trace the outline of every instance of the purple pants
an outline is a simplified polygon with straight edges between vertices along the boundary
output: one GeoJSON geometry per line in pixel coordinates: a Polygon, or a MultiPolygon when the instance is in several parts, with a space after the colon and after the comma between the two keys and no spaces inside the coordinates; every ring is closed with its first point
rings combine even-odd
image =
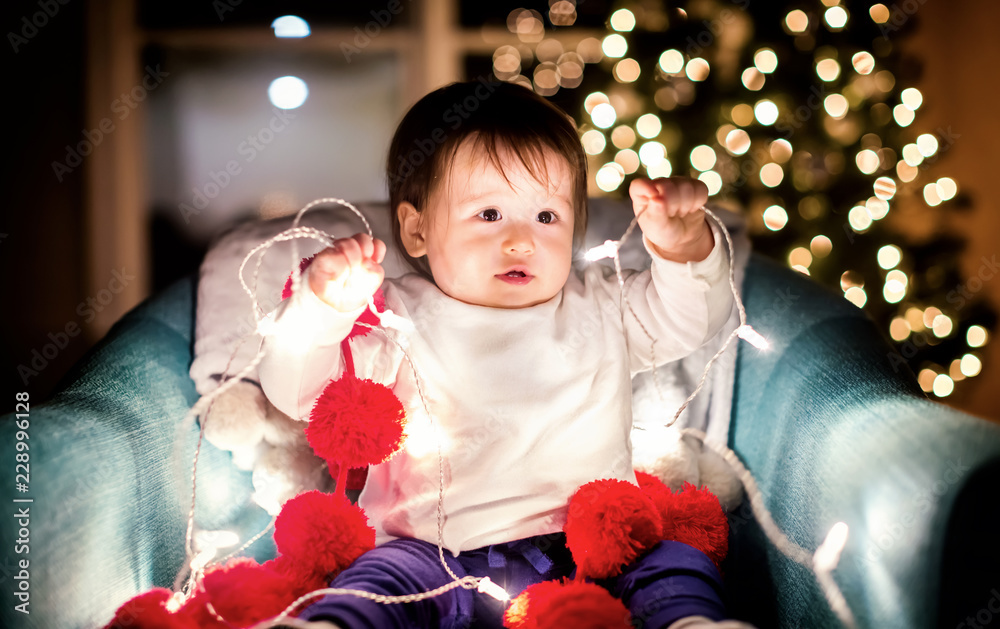
{"type": "MultiPolygon", "coordinates": [[[[697,615],[716,620],[724,619],[721,576],[711,560],[702,552],[683,543],[664,541],[624,569],[620,576],[598,582],[624,603],[631,613],[634,627],[646,629],[664,629],[680,618],[697,615]]],[[[500,628],[505,605],[489,596],[458,587],[440,596],[415,603],[382,604],[349,595],[324,597],[307,608],[300,617],[306,620],[329,620],[346,629],[437,628],[445,629],[500,628]]],[[[445,561],[460,578],[467,575],[486,576],[503,587],[512,598],[532,584],[574,575],[575,568],[563,534],[558,533],[462,552],[457,558],[445,549],[445,561]]],[[[413,594],[433,589],[451,581],[441,565],[436,545],[413,539],[399,539],[382,545],[363,555],[332,581],[331,587],[348,588],[389,595],[413,594]]]]}

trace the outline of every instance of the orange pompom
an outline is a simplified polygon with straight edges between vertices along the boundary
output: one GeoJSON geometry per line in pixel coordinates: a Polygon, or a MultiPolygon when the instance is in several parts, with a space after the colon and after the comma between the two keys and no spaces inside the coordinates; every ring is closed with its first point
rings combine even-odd
{"type": "Polygon", "coordinates": [[[350,503],[346,497],[313,490],[298,495],[285,503],[275,522],[274,540],[280,555],[288,558],[281,564],[281,570],[301,585],[319,583],[324,586],[337,574],[352,563],[360,555],[375,547],[375,530],[368,525],[367,517],[361,508],[350,503]]]}
{"type": "Polygon", "coordinates": [[[306,437],[318,457],[354,468],[360,468],[384,462],[402,446],[405,421],[405,412],[401,402],[387,386],[368,380],[362,380],[350,374],[346,375],[328,384],[317,400],[310,414],[310,420],[305,430],[306,437]]]}
{"type": "Polygon", "coordinates": [[[685,483],[680,492],[671,494],[662,511],[664,527],[664,539],[682,542],[701,550],[719,567],[728,553],[729,524],[718,498],[706,488],[699,489],[690,483],[685,483]]]}
{"type": "Polygon", "coordinates": [[[621,601],[615,598],[606,590],[596,584],[579,581],[564,582],[546,581],[530,586],[514,599],[504,616],[504,628],[513,629],[631,629],[630,613],[621,601]]]}
{"type": "Polygon", "coordinates": [[[662,539],[663,527],[661,516],[650,499],[644,495],[638,486],[622,480],[604,479],[591,482],[579,488],[570,501],[567,519],[564,529],[568,546],[576,563],[578,576],[601,579],[619,575],[624,565],[630,563],[662,539]]]}

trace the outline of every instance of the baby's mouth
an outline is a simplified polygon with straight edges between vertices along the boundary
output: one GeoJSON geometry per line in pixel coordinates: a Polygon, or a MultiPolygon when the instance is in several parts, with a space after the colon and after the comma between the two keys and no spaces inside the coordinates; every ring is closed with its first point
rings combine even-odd
{"type": "Polygon", "coordinates": [[[507,277],[522,278],[526,277],[526,273],[519,271],[511,271],[503,275],[507,277]]]}

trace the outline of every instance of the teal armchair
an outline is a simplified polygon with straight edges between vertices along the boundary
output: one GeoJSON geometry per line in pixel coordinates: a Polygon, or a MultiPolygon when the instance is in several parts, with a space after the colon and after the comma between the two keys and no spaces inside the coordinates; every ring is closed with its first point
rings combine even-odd
{"type": "MultiPolygon", "coordinates": [[[[754,254],[742,289],[750,323],[770,340],[772,348],[763,352],[743,342],[738,353],[730,445],[754,474],[777,524],[799,545],[814,550],[834,522],[845,521],[851,531],[835,577],[861,627],[911,629],[958,626],[967,619],[999,618],[1000,556],[1000,426],[926,400],[909,372],[895,370],[890,347],[858,308],[800,275],[754,254]]],[[[185,528],[190,498],[190,469],[198,428],[189,425],[176,447],[179,424],[198,396],[187,372],[192,360],[195,281],[188,277],[131,311],[77,366],[50,401],[30,401],[30,490],[19,497],[30,497],[30,555],[15,553],[19,527],[14,517],[1,517],[0,581],[5,601],[0,610],[0,626],[18,629],[87,629],[104,625],[123,601],[153,586],[170,587],[183,560],[185,528]],[[26,580],[30,615],[16,611],[18,589],[26,580]],[[18,579],[21,559],[28,559],[28,579],[18,579]]],[[[810,572],[779,554],[765,538],[747,506],[731,514],[731,552],[724,566],[732,613],[765,629],[838,627],[810,572]]],[[[246,540],[267,526],[270,518],[250,501],[250,474],[236,470],[226,454],[204,443],[198,469],[198,523],[201,528],[232,530],[246,540]]],[[[2,461],[15,461],[15,417],[0,418],[2,461]]],[[[275,550],[266,535],[246,551],[261,561],[272,556],[275,550]]]]}

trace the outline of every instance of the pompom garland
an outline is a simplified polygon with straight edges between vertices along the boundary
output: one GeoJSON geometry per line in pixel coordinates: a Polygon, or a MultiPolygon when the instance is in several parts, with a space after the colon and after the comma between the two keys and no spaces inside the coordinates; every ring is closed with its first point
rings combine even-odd
{"type": "Polygon", "coordinates": [[[546,581],[528,587],[514,600],[504,615],[504,627],[510,629],[631,629],[630,614],[624,604],[603,588],[593,583],[578,581],[563,582],[559,581],[546,581]]]}
{"type": "Polygon", "coordinates": [[[287,577],[249,558],[236,558],[223,565],[214,567],[206,572],[195,595],[186,602],[181,609],[181,613],[187,613],[196,619],[201,629],[228,629],[232,627],[247,627],[279,614],[297,598],[295,584],[287,577]]]}
{"type": "Polygon", "coordinates": [[[352,504],[342,495],[326,494],[316,490],[305,492],[286,502],[275,522],[274,540],[279,554],[288,558],[285,569],[296,573],[296,577],[302,581],[328,583],[330,579],[352,563],[358,556],[375,547],[375,530],[368,525],[367,517],[361,508],[352,504]]]}
{"type": "Polygon", "coordinates": [[[348,372],[342,377],[328,384],[314,404],[305,433],[310,444],[319,457],[353,469],[383,462],[402,447],[405,412],[401,402],[387,386],[370,380],[361,380],[348,372]]]}
{"type": "Polygon", "coordinates": [[[114,618],[103,629],[198,629],[198,623],[186,613],[172,613],[166,609],[166,604],[173,594],[170,590],[162,588],[155,588],[134,597],[122,605],[116,612],[114,618]]]}
{"type": "Polygon", "coordinates": [[[706,488],[699,489],[690,483],[685,483],[681,491],[671,494],[670,500],[662,514],[664,525],[664,539],[683,542],[704,552],[719,567],[726,556],[728,552],[729,524],[718,499],[706,488]]]}
{"type": "Polygon", "coordinates": [[[644,495],[639,487],[628,482],[614,479],[605,479],[591,482],[579,488],[570,500],[566,523],[564,527],[567,543],[577,567],[577,576],[599,579],[617,576],[624,565],[630,563],[663,538],[663,525],[661,516],[652,501],[644,495]]]}

